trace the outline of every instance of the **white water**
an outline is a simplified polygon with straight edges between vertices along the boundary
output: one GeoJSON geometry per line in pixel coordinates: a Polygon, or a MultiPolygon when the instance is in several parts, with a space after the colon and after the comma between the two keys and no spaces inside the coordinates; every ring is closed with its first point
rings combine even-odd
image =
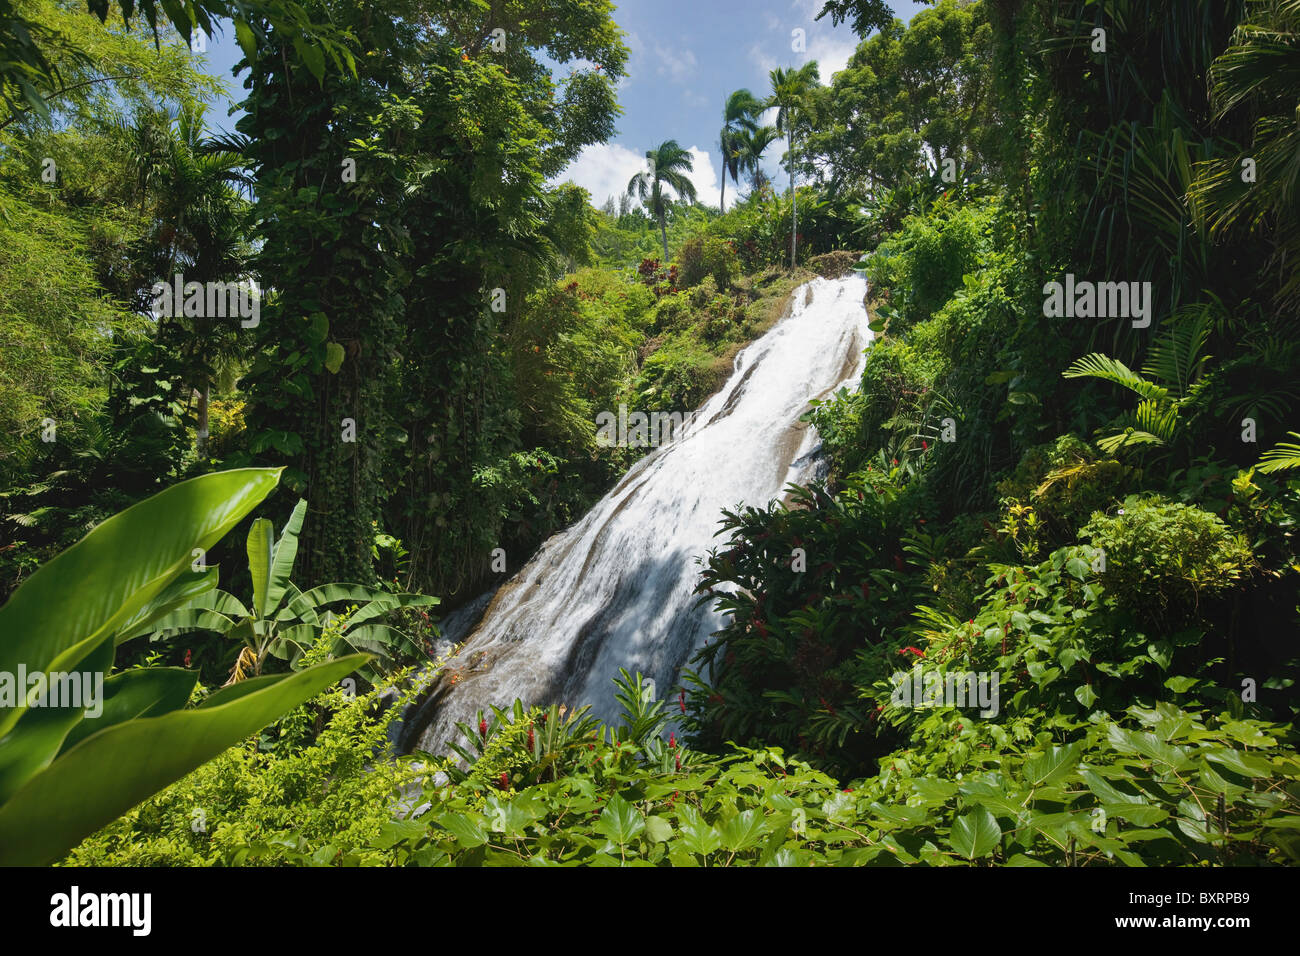
{"type": "Polygon", "coordinates": [[[722,622],[709,605],[694,607],[700,556],[723,541],[715,537],[723,510],[781,499],[787,483],[815,478],[817,433],[798,421],[809,403],[859,379],[870,334],[864,304],[866,280],[854,276],[837,280],[816,279],[794,292],[790,314],[738,355],[731,379],[702,408],[685,436],[652,452],[631,468],[618,485],[573,526],[548,540],[529,564],[500,589],[477,626],[464,639],[463,649],[447,670],[461,675],[453,687],[444,679],[420,718],[419,748],[438,753],[455,734],[455,721],[473,722],[476,712],[522,699],[527,704],[591,704],[594,715],[610,720],[618,714],[612,681],[620,666],[654,678],[661,697],[671,692],[691,655],[722,622]]]}

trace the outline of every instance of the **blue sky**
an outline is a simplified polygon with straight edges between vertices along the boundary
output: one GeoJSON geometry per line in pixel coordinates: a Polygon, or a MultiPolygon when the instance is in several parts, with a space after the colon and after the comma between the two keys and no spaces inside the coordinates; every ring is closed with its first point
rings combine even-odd
{"type": "MultiPolygon", "coordinates": [[[[693,179],[702,202],[718,203],[720,164],[716,143],[725,98],[735,89],[747,87],[760,97],[769,91],[768,72],[776,66],[800,66],[807,59],[816,59],[824,82],[846,63],[858,40],[847,24],[832,28],[829,17],[815,22],[824,0],[630,0],[617,4],[615,19],[624,32],[631,56],[618,94],[623,113],[609,142],[588,148],[561,176],[589,189],[597,206],[609,195],[622,191],[633,174],[643,167],[644,152],[670,137],[691,150],[695,159],[693,179]],[[793,30],[805,30],[806,53],[793,51],[793,30]]],[[[241,79],[231,77],[230,69],[240,56],[231,29],[208,41],[208,71],[225,79],[236,102],[241,96],[241,79]]],[[[905,21],[927,5],[913,0],[891,2],[895,14],[905,21]]],[[[209,124],[222,129],[234,127],[225,102],[216,105],[209,124]]],[[[783,186],[786,178],[775,169],[785,144],[779,142],[770,151],[769,173],[783,186]]],[[[728,183],[728,206],[734,187],[728,183]]]]}

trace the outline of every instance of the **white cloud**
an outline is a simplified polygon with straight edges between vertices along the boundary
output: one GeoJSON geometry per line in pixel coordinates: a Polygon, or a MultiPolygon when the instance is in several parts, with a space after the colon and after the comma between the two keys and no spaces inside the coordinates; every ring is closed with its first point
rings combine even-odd
{"type": "Polygon", "coordinates": [[[829,37],[818,37],[811,40],[808,47],[808,59],[817,60],[821,82],[825,85],[830,85],[833,74],[843,70],[856,49],[856,44],[852,42],[838,41],[829,37]]]}
{"type": "Polygon", "coordinates": [[[571,181],[590,192],[592,203],[600,207],[610,195],[616,197],[626,191],[629,180],[639,171],[645,167],[644,153],[634,151],[618,144],[595,144],[586,147],[555,181],[571,181]]]}
{"type": "Polygon", "coordinates": [[[712,198],[718,194],[720,187],[717,172],[712,163],[711,154],[692,145],[688,151],[692,156],[694,170],[687,175],[696,188],[698,201],[711,204],[712,198]]]}
{"type": "MultiPolygon", "coordinates": [[[[597,144],[586,147],[554,182],[571,181],[589,191],[593,205],[601,206],[610,195],[616,197],[625,192],[629,181],[636,173],[646,169],[644,151],[638,152],[618,144],[597,144]]],[[[718,175],[708,152],[692,145],[688,150],[692,157],[694,169],[687,176],[695,187],[700,202],[711,202],[719,190],[718,175]]]]}
{"type": "Polygon", "coordinates": [[[690,79],[696,74],[698,67],[696,57],[689,48],[676,49],[655,44],[654,51],[661,61],[657,71],[661,75],[667,75],[674,81],[680,83],[690,79]]]}

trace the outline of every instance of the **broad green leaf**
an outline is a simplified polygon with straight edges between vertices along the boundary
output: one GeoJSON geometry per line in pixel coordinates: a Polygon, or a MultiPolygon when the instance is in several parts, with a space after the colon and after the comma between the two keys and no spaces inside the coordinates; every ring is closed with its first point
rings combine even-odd
{"type": "Polygon", "coordinates": [[[646,832],[647,838],[654,842],[668,842],[673,836],[674,831],[670,822],[662,816],[653,815],[646,818],[646,832]]]}
{"type": "Polygon", "coordinates": [[[703,819],[693,807],[684,807],[682,813],[682,819],[679,825],[681,836],[680,842],[691,854],[707,855],[720,847],[720,838],[717,830],[703,819]]]}
{"type": "Polygon", "coordinates": [[[343,363],[345,356],[345,351],[342,345],[336,342],[328,342],[326,345],[326,353],[324,361],[325,368],[332,374],[337,374],[343,363]]]}
{"type": "Polygon", "coordinates": [[[219,572],[217,566],[211,566],[200,572],[189,571],[179,576],[148,606],[142,608],[136,616],[120,630],[116,638],[116,643],[120,644],[133,638],[153,633],[159,629],[155,622],[176,610],[191,605],[194,601],[215,591],[219,572]]]}
{"type": "Polygon", "coordinates": [[[443,827],[454,836],[458,844],[466,848],[471,848],[483,845],[488,841],[487,833],[480,823],[460,813],[448,813],[436,818],[436,822],[443,827]]]}
{"type": "Polygon", "coordinates": [[[999,844],[1002,834],[1001,829],[996,819],[986,807],[977,806],[956,819],[953,823],[948,842],[950,847],[966,860],[973,860],[989,855],[999,844]]]}
{"type": "Polygon", "coordinates": [[[764,817],[756,809],[748,809],[737,814],[724,822],[719,828],[719,836],[722,847],[733,852],[740,852],[758,843],[766,832],[764,817]]]}
{"type": "Polygon", "coordinates": [[[247,537],[246,545],[249,571],[253,588],[253,613],[259,619],[264,619],[273,608],[268,601],[271,584],[271,570],[274,554],[273,525],[269,519],[259,518],[253,522],[247,537]]]}
{"type": "MultiPolygon", "coordinates": [[[[94,676],[106,673],[111,667],[114,650],[113,641],[104,641],[79,664],[77,672],[59,676],[57,687],[47,683],[44,705],[28,707],[11,732],[0,741],[0,805],[10,797],[33,776],[53,761],[68,737],[85,720],[86,706],[49,706],[74,696],[81,698],[84,694],[95,695],[94,676]],[[86,688],[83,677],[92,683],[86,688]]],[[[84,705],[91,702],[84,700],[77,700],[84,705]]]]}
{"type": "Polygon", "coordinates": [[[622,846],[628,844],[646,828],[645,818],[640,811],[616,794],[609,801],[596,824],[595,830],[606,837],[612,842],[622,846]]]}
{"type": "Polygon", "coordinates": [[[0,866],[45,865],[55,861],[82,840],[140,802],[310,698],[366,662],[364,655],[327,662],[286,676],[220,706],[177,711],[162,716],[124,721],[95,732],[32,778],[0,808],[0,866]]]}
{"type": "Polygon", "coordinates": [[[1036,786],[1058,782],[1072,771],[1079,761],[1080,745],[1076,743],[1065,747],[1053,746],[1046,752],[1032,754],[1026,757],[1023,767],[1023,774],[1026,782],[1032,786],[1036,786]]]}
{"type": "MultiPolygon", "coordinates": [[[[194,548],[209,549],[264,498],[277,484],[281,469],[238,469],[198,477],[175,485],[105,520],[78,542],[49,561],[23,583],[0,610],[0,672],[15,673],[20,662],[30,671],[68,670],[97,643],[134,618],[192,565],[194,548]]],[[[20,715],[17,709],[0,716],[0,736],[4,735],[20,715]]]]}
{"type": "Polygon", "coordinates": [[[300,499],[287,522],[274,549],[274,555],[270,570],[266,599],[268,613],[278,608],[284,597],[296,558],[298,547],[298,537],[301,531],[307,508],[306,499],[300,499]]]}

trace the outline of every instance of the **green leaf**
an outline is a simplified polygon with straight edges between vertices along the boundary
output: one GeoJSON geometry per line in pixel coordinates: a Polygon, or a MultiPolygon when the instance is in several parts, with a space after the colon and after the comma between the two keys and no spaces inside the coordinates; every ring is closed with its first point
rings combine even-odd
{"type": "MultiPolygon", "coordinates": [[[[193,548],[208,549],[257,505],[277,484],[282,469],[239,469],[202,476],[177,484],[105,520],[75,544],[42,566],[18,588],[0,611],[0,671],[15,673],[20,662],[32,671],[68,670],[100,641],[134,619],[191,565],[193,548]]],[[[0,716],[0,737],[17,721],[22,708],[15,708],[0,716]]]]}
{"type": "Polygon", "coordinates": [[[287,522],[276,545],[269,575],[266,598],[268,613],[279,607],[287,589],[298,550],[298,537],[301,531],[307,508],[306,499],[300,499],[287,522]]]}
{"type": "Polygon", "coordinates": [[[253,591],[253,612],[257,619],[265,619],[270,608],[268,602],[274,546],[273,525],[269,519],[259,518],[253,522],[247,537],[246,546],[253,591]]]}
{"type": "Polygon", "coordinates": [[[646,828],[645,819],[641,812],[616,794],[610,800],[601,814],[595,829],[611,841],[622,846],[628,844],[646,828]]]}
{"type": "Polygon", "coordinates": [[[342,366],[345,356],[345,352],[342,346],[338,343],[330,341],[326,345],[326,354],[324,360],[324,366],[331,374],[337,374],[342,366]]]}
{"type": "Polygon", "coordinates": [[[654,842],[668,842],[672,837],[674,832],[671,823],[662,816],[653,815],[646,818],[646,832],[647,838],[654,842]]]}
{"type": "Polygon", "coordinates": [[[737,814],[724,822],[719,829],[719,836],[722,847],[733,852],[740,852],[758,843],[762,838],[766,830],[764,817],[755,809],[749,809],[737,814]]]}
{"type": "Polygon", "coordinates": [[[238,699],[213,707],[204,707],[119,723],[92,734],[33,777],[0,809],[0,866],[30,866],[51,864],[85,838],[140,802],[363,665],[367,658],[361,655],[330,661],[273,681],[238,699]]]}
{"type": "Polygon", "coordinates": [[[485,844],[488,838],[487,833],[479,823],[460,813],[447,813],[437,818],[437,822],[452,834],[458,844],[465,848],[473,848],[485,844]]]}
{"type": "Polygon", "coordinates": [[[1002,834],[999,824],[991,812],[986,807],[978,806],[954,820],[948,842],[950,847],[966,860],[974,860],[989,855],[999,844],[1002,834]]]}
{"type": "Polygon", "coordinates": [[[1024,780],[1033,787],[1058,782],[1072,771],[1079,761],[1080,745],[1076,743],[1063,747],[1054,746],[1044,753],[1035,753],[1026,758],[1023,767],[1024,780]]]}
{"type": "Polygon", "coordinates": [[[703,819],[694,808],[689,806],[683,808],[681,821],[679,827],[681,834],[681,843],[691,854],[706,855],[720,847],[720,837],[717,830],[703,819]]]}
{"type": "Polygon", "coordinates": [[[236,38],[247,60],[252,64],[256,62],[257,46],[256,37],[250,26],[243,18],[234,21],[236,38]]]}

